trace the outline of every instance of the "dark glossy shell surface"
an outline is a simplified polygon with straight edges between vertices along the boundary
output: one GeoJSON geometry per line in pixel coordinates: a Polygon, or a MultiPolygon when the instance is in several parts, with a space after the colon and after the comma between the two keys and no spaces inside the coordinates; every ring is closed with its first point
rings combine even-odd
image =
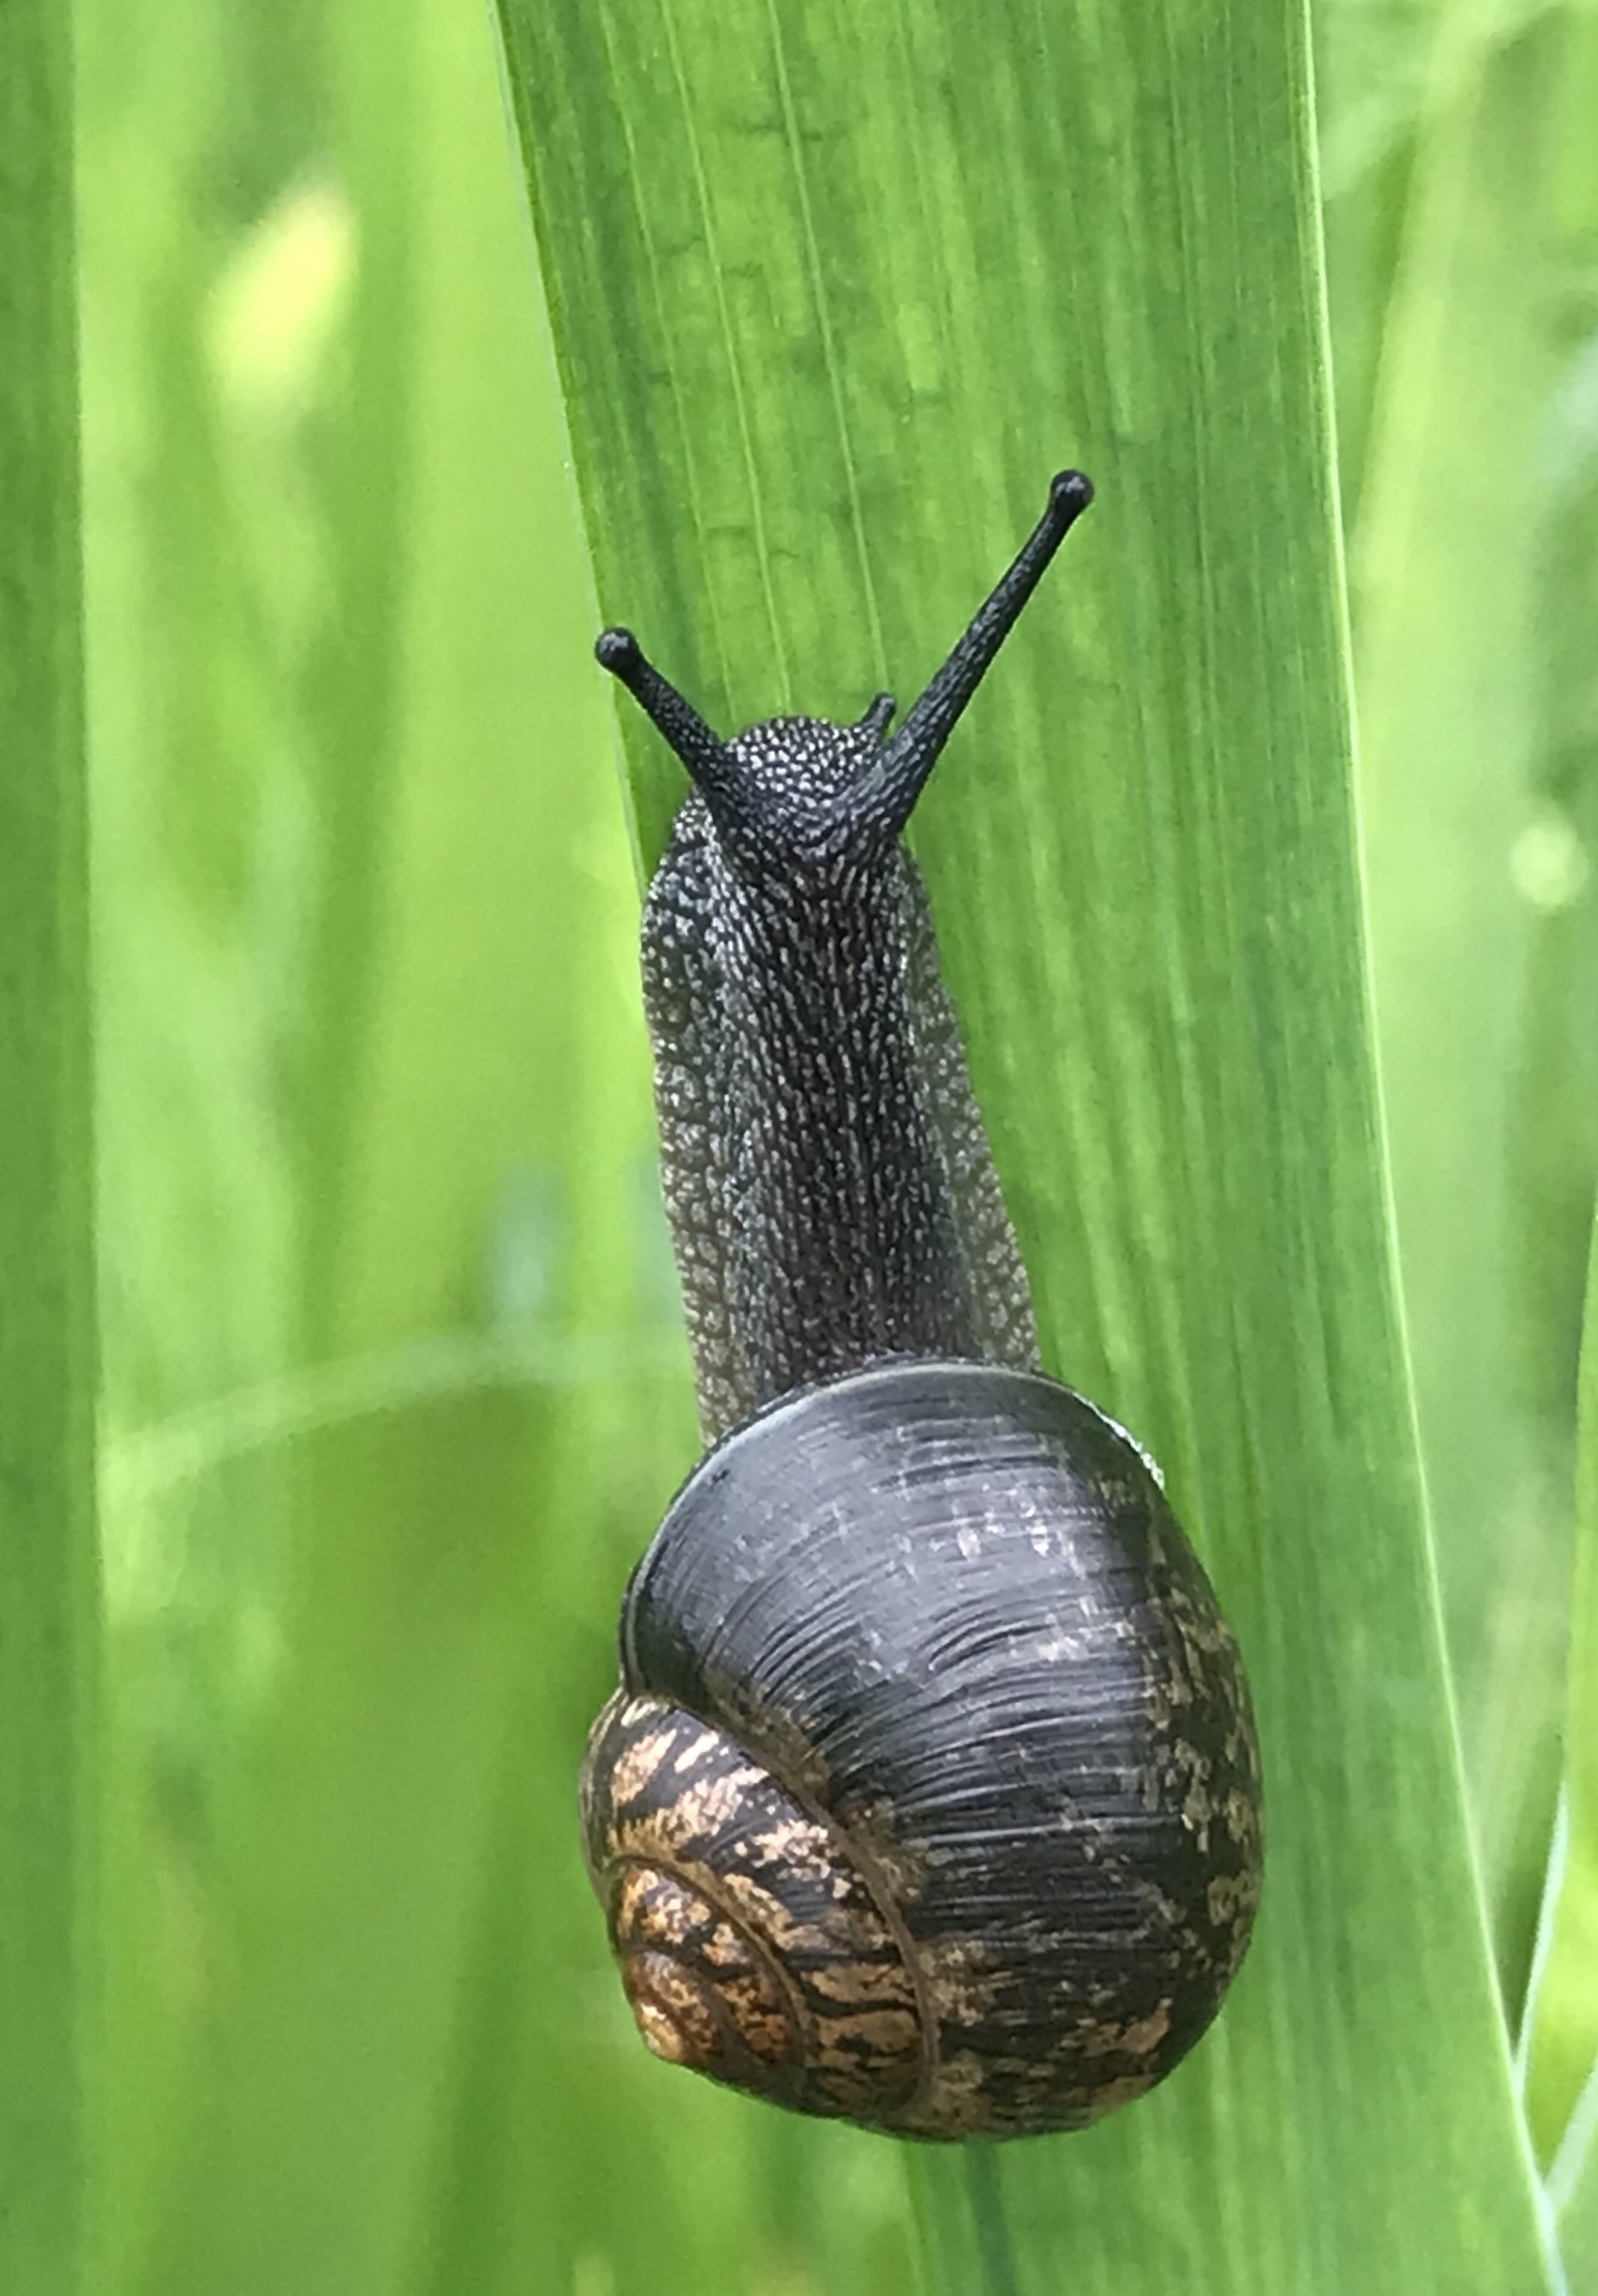
{"type": "Polygon", "coordinates": [[[1142,2092],[1169,2070],[1207,2026],[1243,1953],[1258,1894],[1261,1849],[1258,1763],[1251,1711],[1234,1641],[1146,1459],[1121,1431],[1072,1390],[1037,1375],[971,1363],[904,1360],[802,1390],[743,1424],[706,1457],[677,1496],[629,1587],[621,1626],[624,1689],[715,1723],[838,1836],[907,1947],[924,2029],[922,2074],[914,2095],[868,2119],[927,2136],[1073,2127],[1142,2092]]]}

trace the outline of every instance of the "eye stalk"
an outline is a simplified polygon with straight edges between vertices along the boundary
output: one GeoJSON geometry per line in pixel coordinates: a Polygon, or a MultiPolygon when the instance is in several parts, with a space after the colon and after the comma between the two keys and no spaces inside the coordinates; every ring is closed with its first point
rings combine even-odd
{"type": "Polygon", "coordinates": [[[647,660],[630,629],[614,626],[602,632],[595,644],[595,659],[633,693],[709,801],[735,802],[740,788],[736,769],[725,746],[692,706],[647,660]]]}
{"type": "Polygon", "coordinates": [[[1037,526],[885,749],[875,769],[853,793],[862,816],[874,812],[896,833],[903,830],[948,737],[1068,532],[1093,499],[1092,482],[1081,472],[1071,469],[1057,475],[1052,482],[1047,504],[1037,526]]]}
{"type": "MultiPolygon", "coordinates": [[[[840,817],[851,829],[895,836],[903,830],[947,739],[1070,528],[1093,500],[1093,486],[1084,473],[1071,469],[1053,478],[1044,515],[891,739],[888,731],[896,709],[892,696],[878,695],[858,724],[883,744],[877,760],[840,799],[840,817]]],[[[596,660],[626,685],[680,759],[717,819],[733,826],[758,811],[758,798],[736,758],[686,699],[648,661],[630,630],[614,627],[602,633],[595,646],[596,660]]]]}

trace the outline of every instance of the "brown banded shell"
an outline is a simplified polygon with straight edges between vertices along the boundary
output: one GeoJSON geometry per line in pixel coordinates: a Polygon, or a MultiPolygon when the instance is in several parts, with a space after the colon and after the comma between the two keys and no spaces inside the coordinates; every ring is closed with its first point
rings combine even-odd
{"type": "Polygon", "coordinates": [[[913,1985],[891,1926],[832,1830],[794,1800],[728,1736],[677,1707],[620,1691],[602,1713],[592,1734],[581,1786],[586,1843],[628,1997],[643,2039],[656,2054],[810,2111],[858,2120],[910,2099],[919,2082],[922,2038],[913,1985]]]}
{"type": "Polygon", "coordinates": [[[1259,1890],[1260,1775],[1249,1697],[1233,1640],[1148,1463],[1126,1435],[1071,1390],[1032,1374],[969,1363],[906,1359],[801,1390],[743,1424],[703,1460],[668,1512],[629,1589],[622,1620],[623,1686],[594,1726],[582,1785],[588,1857],[641,2030],[656,2053],[799,2109],[926,2137],[1019,2134],[1083,2125],[1161,2079],[1206,2028],[1243,1955],[1259,1890]]]}

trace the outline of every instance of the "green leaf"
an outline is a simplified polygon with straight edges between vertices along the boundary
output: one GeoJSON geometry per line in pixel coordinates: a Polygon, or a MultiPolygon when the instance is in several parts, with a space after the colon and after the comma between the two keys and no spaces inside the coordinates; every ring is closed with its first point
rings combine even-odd
{"type": "MultiPolygon", "coordinates": [[[[995,2163],[1010,2227],[1001,2247],[983,2203],[947,2284],[1094,2289],[1381,2290],[1542,2285],[1541,2241],[1475,1898],[1393,1290],[1364,980],[1316,211],[1300,18],[1286,7],[1222,17],[1183,1],[1114,16],[926,7],[900,23],[823,6],[678,7],[639,16],[501,0],[501,21],[602,601],[723,727],[791,705],[844,717],[882,683],[914,693],[1036,512],[1051,469],[1080,461],[1101,496],[942,765],[918,828],[947,961],[1056,1366],[1151,1440],[1233,1618],[1256,1683],[1270,1794],[1269,1878],[1257,1944],[1217,2030],[1160,2094],[1079,2138],[1006,2150],[995,2163]]],[[[650,735],[625,718],[650,851],[670,805],[650,735]]],[[[934,2223],[965,2209],[962,2163],[935,2157],[917,2168],[934,2223]]]]}
{"type": "Polygon", "coordinates": [[[1532,2002],[1527,2077],[1528,2112],[1542,2145],[1551,2153],[1569,2128],[1579,2137],[1573,2124],[1579,2100],[1598,2073],[1598,1242],[1596,1237],[1589,1278],[1581,1376],[1575,1533],[1570,1586],[1569,1658],[1565,1680],[1563,1827],[1554,1888],[1532,2002]]]}
{"type": "MultiPolygon", "coordinates": [[[[1589,290],[1545,418],[1541,460],[1538,711],[1542,770],[1533,886],[1541,907],[1535,980],[1537,1020],[1523,1123],[1544,1218],[1528,1224],[1528,1261],[1555,1313],[1545,1316],[1567,1412],[1569,1361],[1578,1321],[1570,1302],[1578,1253],[1570,1248],[1571,1231],[1590,1234],[1598,1076],[1593,1048],[1598,1017],[1598,906],[1590,890],[1592,842],[1598,832],[1598,682],[1590,636],[1598,603],[1598,295],[1589,290]]],[[[1565,2218],[1585,2224],[1588,2253],[1594,2240],[1592,2137],[1598,2052],[1598,1276],[1589,1255],[1581,1332],[1565,1666],[1550,1669],[1564,1698],[1559,1715],[1563,1788],[1562,1824],[1550,1873],[1536,1986],[1523,2039],[1528,2120],[1565,2218]],[[1571,2165],[1586,2144],[1588,2165],[1579,2177],[1571,2165]]],[[[1583,276],[1581,224],[1598,211],[1598,156],[1581,126],[1598,97],[1598,19],[1573,16],[1560,58],[1559,104],[1552,108],[1553,209],[1569,250],[1571,274],[1583,276]]]]}
{"type": "Polygon", "coordinates": [[[98,2048],[99,1600],[94,1506],[94,1328],[86,837],[85,818],[70,29],[63,12],[24,0],[0,12],[0,2284],[37,2296],[86,2296],[94,2285],[97,2140],[90,2079],[98,2048]]]}
{"type": "Polygon", "coordinates": [[[1550,2178],[1551,2195],[1556,2207],[1561,2251],[1571,2291],[1583,2291],[1598,2282],[1598,2075],[1596,2071],[1588,2082],[1550,2178]]]}

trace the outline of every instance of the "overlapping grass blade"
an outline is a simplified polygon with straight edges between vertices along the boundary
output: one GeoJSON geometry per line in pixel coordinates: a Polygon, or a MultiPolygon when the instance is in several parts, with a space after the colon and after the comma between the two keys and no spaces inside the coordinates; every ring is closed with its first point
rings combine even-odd
{"type": "Polygon", "coordinates": [[[1569,2130],[1569,2156],[1556,2161],[1552,2184],[1561,2248],[1571,2291],[1580,2292],[1598,2283],[1598,2074],[1592,2076],[1569,2130]]]}
{"type": "Polygon", "coordinates": [[[99,1602],[93,1491],[96,1361],[92,1221],[89,949],[84,776],[71,33],[62,12],[27,0],[0,13],[0,2284],[37,2296],[86,2296],[95,2284],[97,2127],[92,2083],[99,2042],[99,1602]]]}
{"type": "Polygon", "coordinates": [[[1587,1310],[1582,1358],[1574,1541],[1570,1580],[1569,1656],[1565,1677],[1562,1824],[1553,1898],[1533,1998],[1527,2054],[1528,2112],[1542,2146],[1556,2158],[1555,2177],[1563,2204],[1591,2169],[1580,2162],[1592,2148],[1592,2132],[1580,2120],[1584,2095],[1592,2118],[1594,2080],[1598,2079],[1598,1252],[1595,1248],[1587,1290],[1587,1310]],[[1568,2139],[1571,2152],[1561,2160],[1554,2150],[1568,2139]]]}
{"type": "MultiPolygon", "coordinates": [[[[997,2165],[1018,2286],[1086,2291],[1213,2286],[1241,2292],[1539,2285],[1540,2242],[1474,1897],[1394,1306],[1364,994],[1315,198],[1299,16],[1287,8],[1225,19],[1178,4],[1112,19],[930,8],[886,20],[847,5],[619,11],[501,4],[502,20],[602,598],[724,726],[793,704],[845,716],[884,680],[913,692],[1034,511],[1050,468],[1079,460],[1100,482],[1101,501],[940,769],[918,838],[999,1160],[1037,1282],[1053,1361],[1152,1440],[1236,1620],[1258,1688],[1271,1791],[1271,1880],[1258,1945],[1220,2029],[1160,2095],[1080,2139],[1006,2152],[997,2165]]],[[[649,847],[669,803],[646,738],[627,727],[649,847]]],[[[939,2208],[963,2206],[957,2165],[923,2164],[939,2208]]]]}

